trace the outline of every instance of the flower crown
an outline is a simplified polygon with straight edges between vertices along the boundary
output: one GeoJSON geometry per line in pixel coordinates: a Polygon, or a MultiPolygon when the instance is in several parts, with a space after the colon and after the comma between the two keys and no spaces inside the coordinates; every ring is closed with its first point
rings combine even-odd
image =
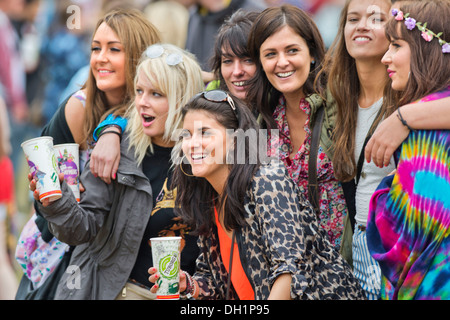
{"type": "Polygon", "coordinates": [[[434,39],[432,38],[437,38],[442,48],[442,53],[450,53],[450,44],[440,38],[443,33],[441,32],[437,34],[427,28],[427,22],[424,23],[418,22],[413,18],[409,17],[409,13],[405,14],[401,11],[396,9],[392,9],[392,14],[395,18],[395,20],[399,21],[403,21],[408,30],[413,30],[417,26],[418,30],[422,32],[422,38],[428,42],[434,39]]]}

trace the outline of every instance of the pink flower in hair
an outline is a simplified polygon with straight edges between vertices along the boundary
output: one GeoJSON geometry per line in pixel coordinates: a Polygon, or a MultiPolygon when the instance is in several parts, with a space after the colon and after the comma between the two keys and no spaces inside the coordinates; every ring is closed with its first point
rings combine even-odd
{"type": "Polygon", "coordinates": [[[422,38],[428,42],[429,42],[433,39],[433,35],[427,32],[422,32],[422,38]]]}
{"type": "Polygon", "coordinates": [[[400,21],[402,21],[404,17],[403,14],[403,12],[402,11],[398,11],[397,15],[395,16],[395,20],[400,21]]]}

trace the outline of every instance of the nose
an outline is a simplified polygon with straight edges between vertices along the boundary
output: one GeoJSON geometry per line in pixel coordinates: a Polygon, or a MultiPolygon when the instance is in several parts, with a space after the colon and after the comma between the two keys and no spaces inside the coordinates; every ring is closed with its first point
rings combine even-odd
{"type": "Polygon", "coordinates": [[[364,17],[362,17],[359,21],[356,27],[357,29],[357,31],[365,31],[369,29],[368,23],[368,19],[367,19],[364,17]]]}
{"type": "Polygon", "coordinates": [[[135,103],[137,107],[144,108],[148,108],[150,105],[149,100],[146,94],[144,93],[139,94],[141,95],[136,95],[136,98],[135,103]]]}
{"type": "Polygon", "coordinates": [[[286,53],[280,53],[278,56],[277,65],[280,67],[287,67],[285,66],[289,65],[289,61],[286,55],[284,54],[286,53]]]}
{"type": "Polygon", "coordinates": [[[392,61],[391,57],[390,48],[383,56],[381,60],[382,63],[386,65],[389,65],[392,61]]]}
{"type": "Polygon", "coordinates": [[[233,76],[238,77],[238,76],[242,76],[244,73],[244,69],[240,61],[235,61],[233,67],[233,76]]]}
{"type": "Polygon", "coordinates": [[[97,54],[96,58],[97,62],[106,62],[107,60],[107,53],[105,49],[103,49],[97,54]]]}

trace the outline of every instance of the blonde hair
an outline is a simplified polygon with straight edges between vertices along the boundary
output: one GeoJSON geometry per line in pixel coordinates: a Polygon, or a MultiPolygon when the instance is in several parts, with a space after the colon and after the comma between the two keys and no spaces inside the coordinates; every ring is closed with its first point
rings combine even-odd
{"type": "Polygon", "coordinates": [[[189,10],[181,4],[175,1],[170,1],[159,1],[150,3],[145,9],[144,13],[149,21],[153,23],[157,27],[161,34],[161,42],[173,44],[181,48],[185,48],[185,47],[189,17],[189,10]]]}
{"type": "MultiPolygon", "coordinates": [[[[201,68],[194,55],[172,44],[161,44],[164,49],[164,53],[160,57],[154,58],[150,58],[144,53],[139,64],[138,64],[134,83],[136,85],[140,72],[143,72],[149,80],[161,93],[167,97],[169,106],[163,139],[170,142],[175,131],[181,127],[181,108],[196,94],[202,91],[204,87],[201,68]],[[166,64],[166,56],[173,53],[179,54],[182,58],[182,62],[174,66],[166,64]]],[[[130,147],[135,147],[135,156],[139,165],[140,165],[146,154],[149,149],[153,153],[151,138],[144,133],[140,116],[137,111],[135,103],[133,100],[126,115],[128,119],[127,131],[129,131],[130,147]]]]}
{"type": "Polygon", "coordinates": [[[102,23],[106,23],[117,35],[124,47],[125,55],[126,78],[125,83],[126,91],[122,103],[116,106],[112,106],[108,105],[105,95],[102,91],[97,88],[96,81],[91,70],[89,73],[88,79],[84,87],[87,92],[85,113],[86,117],[85,128],[86,140],[93,141],[93,132],[96,127],[108,114],[112,113],[117,116],[123,116],[130,101],[134,94],[134,79],[137,64],[143,51],[150,45],[160,41],[159,31],[151,24],[141,12],[135,9],[116,9],[108,13],[98,21],[93,36],[102,23]]]}

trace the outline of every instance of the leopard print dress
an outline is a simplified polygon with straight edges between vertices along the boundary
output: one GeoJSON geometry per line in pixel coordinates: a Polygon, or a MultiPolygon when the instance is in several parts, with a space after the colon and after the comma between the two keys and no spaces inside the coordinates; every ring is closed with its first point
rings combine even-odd
{"type": "MultiPolygon", "coordinates": [[[[236,231],[236,238],[243,267],[255,293],[255,299],[263,300],[269,297],[271,287],[278,276],[285,273],[290,273],[292,277],[290,294],[292,299],[303,300],[347,299],[365,299],[364,294],[350,267],[333,247],[321,229],[310,205],[289,177],[283,165],[279,163],[262,166],[255,175],[244,201],[248,226],[236,231]]],[[[197,270],[194,276],[200,287],[199,299],[226,299],[228,274],[222,262],[216,227],[213,227],[208,236],[200,236],[198,242],[200,249],[200,255],[197,261],[197,270]]],[[[229,298],[238,299],[236,292],[231,286],[229,298]]]]}

